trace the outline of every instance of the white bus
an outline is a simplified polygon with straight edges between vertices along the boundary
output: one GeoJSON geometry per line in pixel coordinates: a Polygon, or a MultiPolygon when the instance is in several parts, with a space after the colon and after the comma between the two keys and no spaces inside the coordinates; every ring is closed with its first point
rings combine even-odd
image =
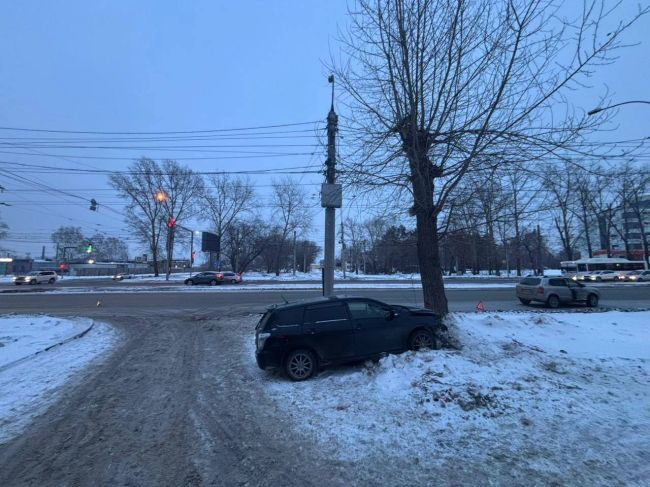
{"type": "Polygon", "coordinates": [[[563,277],[573,277],[579,274],[585,274],[591,272],[603,270],[609,270],[625,272],[636,270],[646,270],[648,267],[646,261],[632,261],[622,258],[595,257],[571,261],[561,261],[560,266],[563,277]]]}

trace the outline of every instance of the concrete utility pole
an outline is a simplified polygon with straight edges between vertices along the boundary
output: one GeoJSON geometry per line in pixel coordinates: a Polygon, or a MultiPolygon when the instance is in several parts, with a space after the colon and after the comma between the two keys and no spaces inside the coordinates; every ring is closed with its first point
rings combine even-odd
{"type": "Polygon", "coordinates": [[[343,218],[341,217],[340,229],[341,239],[341,265],[343,273],[343,278],[346,279],[346,269],[347,265],[345,252],[346,250],[344,235],[344,227],[343,218]]]}
{"type": "Polygon", "coordinates": [[[322,185],[321,192],[321,206],[325,208],[325,231],[324,254],[323,289],[323,296],[331,296],[333,292],[335,259],[334,261],[335,235],[335,208],[340,208],[342,203],[342,194],[341,185],[335,183],[336,179],[335,167],[336,163],[336,136],[338,117],[334,110],[334,76],[330,75],[328,80],[332,85],[332,90],[331,107],[327,117],[327,126],[328,146],[326,166],[326,182],[322,185]]]}

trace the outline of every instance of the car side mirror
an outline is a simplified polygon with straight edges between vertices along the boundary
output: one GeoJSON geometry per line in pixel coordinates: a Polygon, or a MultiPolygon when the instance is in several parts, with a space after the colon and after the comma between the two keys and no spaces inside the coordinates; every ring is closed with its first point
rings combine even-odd
{"type": "Polygon", "coordinates": [[[389,321],[394,319],[396,315],[396,314],[393,308],[389,309],[386,318],[386,320],[389,321]]]}

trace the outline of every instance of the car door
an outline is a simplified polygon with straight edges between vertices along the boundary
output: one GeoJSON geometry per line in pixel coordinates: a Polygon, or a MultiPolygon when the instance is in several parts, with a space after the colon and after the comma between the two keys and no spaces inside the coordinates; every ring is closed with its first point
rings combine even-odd
{"type": "Polygon", "coordinates": [[[329,361],[342,361],[354,357],[355,352],[354,345],[354,336],[351,322],[342,301],[317,304],[305,307],[304,315],[303,334],[306,340],[316,351],[322,360],[329,361]]]}
{"type": "Polygon", "coordinates": [[[573,299],[579,301],[583,301],[587,299],[587,291],[583,285],[579,283],[573,281],[569,279],[564,279],[569,289],[573,294],[573,299]]]}
{"type": "Polygon", "coordinates": [[[370,300],[355,299],[347,301],[348,310],[352,320],[355,338],[356,355],[363,356],[400,349],[401,343],[400,329],[393,320],[394,315],[388,307],[380,303],[370,300]]]}
{"type": "Polygon", "coordinates": [[[549,285],[552,289],[549,289],[549,293],[553,293],[557,295],[561,302],[569,303],[573,301],[573,296],[569,288],[565,279],[561,278],[553,278],[549,280],[549,285]]]}

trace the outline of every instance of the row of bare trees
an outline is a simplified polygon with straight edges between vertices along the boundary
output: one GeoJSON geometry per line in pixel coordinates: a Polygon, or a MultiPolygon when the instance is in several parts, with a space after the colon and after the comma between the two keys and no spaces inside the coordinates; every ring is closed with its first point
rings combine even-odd
{"type": "MultiPolygon", "coordinates": [[[[460,184],[441,221],[440,256],[442,271],[448,273],[486,271],[498,275],[505,270],[521,275],[523,271],[558,265],[559,261],[593,256],[598,249],[600,255],[623,255],[631,259],[638,259],[640,255],[649,256],[650,236],[647,231],[650,220],[650,165],[646,163],[626,163],[614,168],[588,166],[578,161],[566,161],[558,164],[540,165],[538,169],[515,165],[497,167],[470,175],[460,184]]],[[[345,257],[354,270],[365,269],[369,272],[420,272],[417,257],[417,230],[389,223],[389,218],[377,217],[360,222],[349,219],[345,222],[347,244],[345,257]]]]}
{"type": "Polygon", "coordinates": [[[289,253],[296,254],[296,268],[300,262],[303,267],[313,262],[319,250],[316,244],[304,239],[311,225],[312,216],[305,192],[291,178],[282,178],[273,181],[269,203],[265,205],[249,179],[222,173],[216,173],[204,176],[173,160],[165,160],[159,163],[151,159],[143,158],[134,162],[126,172],[111,174],[110,183],[126,201],[126,221],[130,228],[151,254],[156,276],[160,273],[159,262],[162,254],[167,261],[166,270],[168,277],[172,267],[175,241],[186,242],[194,222],[201,222],[202,229],[217,235],[217,251],[210,254],[209,268],[221,268],[222,262],[237,272],[242,272],[254,265],[278,273],[288,265],[289,253]]]}

